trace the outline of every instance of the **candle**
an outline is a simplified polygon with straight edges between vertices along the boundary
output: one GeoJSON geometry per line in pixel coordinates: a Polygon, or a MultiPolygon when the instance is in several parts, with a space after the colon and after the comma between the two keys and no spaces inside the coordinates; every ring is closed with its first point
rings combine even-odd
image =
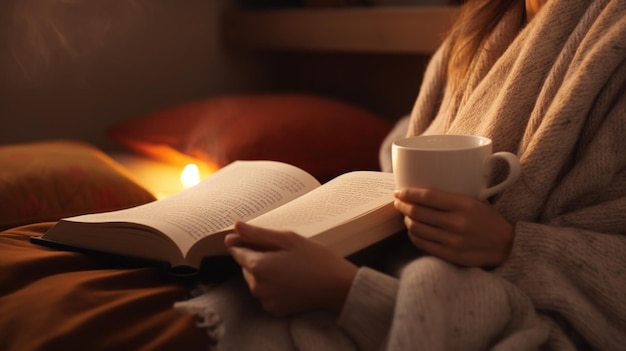
{"type": "Polygon", "coordinates": [[[190,163],[186,165],[181,173],[180,180],[182,184],[184,189],[189,188],[199,183],[200,179],[200,174],[199,169],[197,165],[193,163],[190,163]]]}

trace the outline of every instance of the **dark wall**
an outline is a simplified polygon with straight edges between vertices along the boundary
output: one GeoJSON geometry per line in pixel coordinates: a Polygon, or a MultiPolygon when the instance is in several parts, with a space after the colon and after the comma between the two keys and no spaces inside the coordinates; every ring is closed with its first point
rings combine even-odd
{"type": "Polygon", "coordinates": [[[0,144],[51,138],[70,138],[84,140],[106,147],[109,143],[104,134],[104,129],[113,122],[178,102],[219,93],[255,89],[256,74],[262,70],[254,69],[255,61],[250,55],[240,56],[221,51],[219,24],[222,1],[210,0],[86,0],[78,1],[50,0],[10,0],[0,3],[0,144]]]}
{"type": "Polygon", "coordinates": [[[105,134],[106,128],[117,121],[185,101],[214,95],[243,92],[312,92],[356,103],[392,119],[398,118],[410,111],[419,87],[427,58],[416,55],[391,55],[344,53],[287,53],[235,50],[221,42],[220,17],[224,10],[240,3],[234,0],[10,0],[0,2],[0,144],[48,139],[67,138],[88,141],[107,150],[114,147],[105,134]]]}

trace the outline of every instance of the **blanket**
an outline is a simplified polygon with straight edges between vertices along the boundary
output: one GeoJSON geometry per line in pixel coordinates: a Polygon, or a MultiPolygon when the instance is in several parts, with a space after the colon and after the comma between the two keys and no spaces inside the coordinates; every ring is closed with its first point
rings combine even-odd
{"type": "MultiPolygon", "coordinates": [[[[515,227],[515,240],[509,259],[494,270],[458,267],[432,257],[413,258],[395,277],[364,267],[359,270],[341,314],[336,316],[320,313],[295,316],[274,324],[272,336],[275,349],[449,350],[530,350],[539,348],[555,350],[591,349],[614,350],[626,346],[626,300],[622,297],[626,286],[626,127],[626,0],[552,0],[521,30],[515,25],[524,10],[522,1],[495,29],[459,89],[451,89],[441,68],[446,62],[444,46],[432,58],[408,124],[408,135],[447,133],[484,135],[493,139],[495,151],[510,151],[520,156],[522,172],[521,180],[491,202],[515,227]]],[[[208,296],[224,290],[210,290],[194,301],[176,305],[182,310],[194,305],[193,311],[215,311],[217,307],[208,296]]],[[[237,328],[237,321],[221,304],[218,314],[229,320],[223,334],[237,328]]],[[[248,334],[251,344],[264,339],[261,330],[248,334]]]]}

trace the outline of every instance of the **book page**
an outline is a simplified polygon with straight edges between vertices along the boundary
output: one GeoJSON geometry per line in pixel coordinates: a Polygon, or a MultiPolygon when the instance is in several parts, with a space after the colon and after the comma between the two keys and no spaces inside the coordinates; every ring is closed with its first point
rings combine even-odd
{"type": "Polygon", "coordinates": [[[249,223],[267,228],[281,230],[290,230],[306,237],[310,237],[334,227],[356,217],[363,215],[388,204],[394,201],[393,193],[396,187],[392,173],[360,171],[343,174],[313,191],[277,209],[249,221],[249,223]]]}
{"type": "Polygon", "coordinates": [[[177,244],[183,253],[187,252],[191,245],[204,237],[229,227],[239,220],[246,221],[294,199],[321,185],[313,176],[296,167],[283,163],[271,161],[237,161],[223,168],[194,187],[184,190],[167,198],[136,207],[124,210],[73,217],[65,220],[81,222],[128,222],[137,223],[153,227],[166,234],[177,244]]]}

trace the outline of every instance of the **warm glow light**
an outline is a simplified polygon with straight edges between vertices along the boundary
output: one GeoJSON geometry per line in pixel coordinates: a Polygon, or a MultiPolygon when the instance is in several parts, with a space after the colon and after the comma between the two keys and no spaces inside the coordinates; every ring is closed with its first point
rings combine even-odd
{"type": "Polygon", "coordinates": [[[196,164],[190,163],[185,166],[181,174],[180,179],[184,189],[189,188],[199,183],[200,179],[200,174],[198,166],[196,164]]]}

